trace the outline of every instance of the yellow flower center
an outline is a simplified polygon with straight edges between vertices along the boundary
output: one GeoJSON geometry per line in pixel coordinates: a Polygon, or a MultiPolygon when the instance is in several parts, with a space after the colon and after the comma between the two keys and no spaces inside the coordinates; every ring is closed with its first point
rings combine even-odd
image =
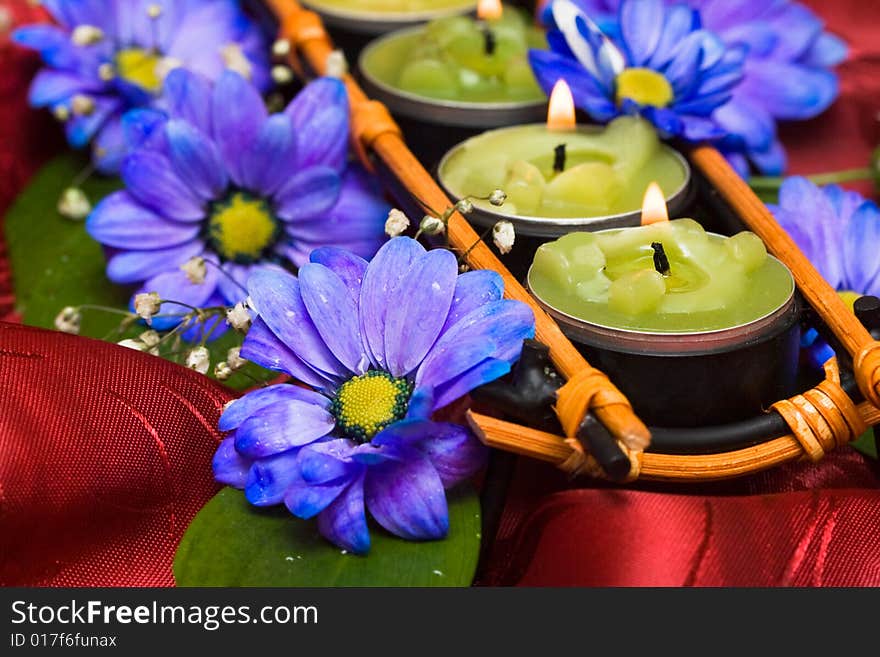
{"type": "Polygon", "coordinates": [[[280,231],[278,223],[265,201],[242,192],[235,192],[225,201],[213,204],[207,227],[207,239],[217,254],[224,259],[246,264],[261,260],[266,252],[277,240],[280,231]]]}
{"type": "Polygon", "coordinates": [[[337,427],[344,436],[362,443],[368,442],[379,432],[392,423],[404,417],[407,411],[408,401],[412,391],[410,384],[403,378],[396,378],[383,371],[371,370],[363,375],[354,377],[343,384],[339,389],[331,405],[331,410],[337,421],[337,427]]]}
{"type": "Polygon", "coordinates": [[[616,78],[616,97],[618,105],[622,104],[624,99],[629,99],[641,105],[662,108],[670,104],[674,98],[674,92],[670,83],[663,75],[651,69],[643,68],[627,68],[616,78]]]}
{"type": "Polygon", "coordinates": [[[864,295],[852,291],[847,290],[843,291],[839,291],[838,294],[845,303],[850,310],[854,312],[854,304],[857,299],[864,295]]]}
{"type": "Polygon", "coordinates": [[[130,48],[117,51],[115,59],[115,65],[118,76],[124,80],[140,87],[151,93],[156,93],[161,89],[162,80],[156,69],[162,57],[156,52],[137,48],[130,48]]]}

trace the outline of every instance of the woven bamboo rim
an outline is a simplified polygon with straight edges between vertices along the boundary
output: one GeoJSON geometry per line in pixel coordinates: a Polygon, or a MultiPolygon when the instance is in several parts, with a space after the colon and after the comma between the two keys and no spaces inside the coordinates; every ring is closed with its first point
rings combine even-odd
{"type": "MultiPolygon", "coordinates": [[[[732,170],[718,150],[702,145],[691,151],[691,159],[751,229],[763,239],[769,251],[789,266],[803,294],[853,357],[856,379],[867,402],[857,407],[840,387],[836,363],[828,363],[826,379],[817,388],[774,405],[792,429],[792,434],[748,448],[715,455],[673,455],[645,453],[651,434],[619,390],[603,373],[590,366],[551,318],[512,275],[461,215],[454,214],[448,224],[448,237],[454,249],[467,253],[467,263],[474,269],[493,269],[504,278],[506,297],[527,303],[535,313],[537,339],[549,346],[551,361],[567,382],[559,391],[556,411],[566,436],[553,435],[472,412],[467,415],[474,430],[487,445],[548,462],[570,472],[602,476],[601,470],[576,437],[587,413],[593,413],[609,430],[631,462],[630,479],[693,481],[733,478],[806,457],[817,461],[825,452],[857,438],[867,425],[880,422],[880,347],[810,263],[745,182],[732,170]]],[[[342,76],[350,97],[354,148],[368,166],[370,152],[379,158],[409,191],[432,207],[450,207],[451,201],[405,145],[401,132],[385,106],[368,98],[350,74],[342,76]]],[[[311,69],[323,75],[334,47],[318,15],[293,0],[265,0],[280,24],[280,37],[291,42],[290,64],[300,69],[299,55],[306,59],[311,69]]]]}

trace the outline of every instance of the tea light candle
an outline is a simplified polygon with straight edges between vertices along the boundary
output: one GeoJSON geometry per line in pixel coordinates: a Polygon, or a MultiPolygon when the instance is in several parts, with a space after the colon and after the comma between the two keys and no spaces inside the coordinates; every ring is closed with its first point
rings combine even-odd
{"type": "Polygon", "coordinates": [[[498,209],[485,201],[476,201],[475,221],[488,226],[501,218],[513,221],[519,234],[553,238],[574,230],[638,224],[640,203],[649,182],[656,181],[670,194],[667,200],[675,206],[685,196],[691,170],[682,156],[662,143],[651,125],[638,117],[619,117],[603,129],[595,126],[576,127],[573,101],[567,84],[561,80],[552,91],[547,124],[524,125],[490,131],[466,141],[449,152],[439,166],[438,174],[442,185],[454,198],[487,197],[495,189],[503,189],[508,195],[506,203],[498,209]]]}
{"type": "MultiPolygon", "coordinates": [[[[523,104],[542,107],[547,98],[536,82],[527,58],[529,48],[546,48],[545,33],[533,25],[525,13],[510,7],[503,8],[499,0],[480,0],[477,18],[458,16],[437,19],[420,28],[396,32],[373,43],[362,53],[359,64],[368,92],[376,92],[392,109],[415,118],[425,118],[426,114],[414,100],[447,108],[484,108],[490,111],[500,109],[498,105],[523,104]]],[[[450,124],[468,126],[473,124],[453,116],[449,120],[450,124]]],[[[491,117],[485,117],[489,125],[496,125],[491,117]]]]}
{"type": "Polygon", "coordinates": [[[418,23],[440,17],[473,11],[476,7],[478,0],[303,0],[303,5],[321,14],[327,24],[332,27],[342,27],[353,31],[375,35],[404,26],[418,23]]]}
{"type": "Polygon", "coordinates": [[[794,280],[788,268],[768,254],[761,239],[747,231],[730,237],[708,233],[693,219],[668,220],[663,194],[653,185],[645,196],[642,226],[587,233],[577,231],[538,248],[527,280],[532,293],[575,341],[579,342],[632,400],[637,411],[649,422],[667,426],[690,426],[694,417],[708,414],[710,421],[739,421],[791,393],[797,365],[798,328],[794,280]]]}

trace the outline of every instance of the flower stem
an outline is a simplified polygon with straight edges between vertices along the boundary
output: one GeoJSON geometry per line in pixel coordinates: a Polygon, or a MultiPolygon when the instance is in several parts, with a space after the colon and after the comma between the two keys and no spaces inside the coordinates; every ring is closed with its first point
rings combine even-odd
{"type": "MultiPolygon", "coordinates": [[[[868,180],[874,179],[874,171],[869,168],[858,168],[809,176],[806,178],[818,186],[868,180]]],[[[760,191],[775,191],[779,190],[785,180],[785,177],[768,177],[754,176],[749,179],[749,185],[754,189],[760,191]]]]}

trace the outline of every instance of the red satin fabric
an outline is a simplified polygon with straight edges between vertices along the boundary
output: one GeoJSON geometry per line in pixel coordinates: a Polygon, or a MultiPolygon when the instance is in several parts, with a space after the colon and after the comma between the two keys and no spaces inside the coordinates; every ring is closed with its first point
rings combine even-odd
{"type": "MultiPolygon", "coordinates": [[[[112,345],[36,329],[0,324],[0,585],[79,586],[173,586],[171,566],[176,545],[191,518],[216,490],[209,462],[219,438],[214,428],[222,406],[233,394],[197,374],[161,360],[112,345]]],[[[795,464],[732,482],[697,486],[640,484],[635,491],[580,481],[581,490],[544,464],[520,459],[493,554],[479,583],[536,586],[750,585],[777,586],[880,585],[880,495],[875,465],[849,450],[833,454],[819,465],[795,464]]],[[[792,158],[792,171],[808,173],[862,165],[880,137],[875,114],[880,108],[880,58],[876,33],[879,9],[859,0],[809,1],[832,28],[848,38],[857,57],[843,67],[843,97],[826,116],[782,132],[792,158]]],[[[44,113],[27,111],[25,97],[36,59],[12,47],[0,33],[0,215],[36,168],[61,144],[60,133],[44,113]]],[[[11,303],[9,280],[0,239],[0,319],[9,318],[11,303]]],[[[42,15],[23,0],[9,5],[19,23],[42,15]]]]}
{"type": "Polygon", "coordinates": [[[108,343],[11,324],[0,324],[0,579],[0,586],[173,586],[171,567],[175,548],[193,515],[219,490],[211,475],[211,459],[221,436],[215,428],[224,404],[234,395],[202,375],[164,360],[108,343]]]}

